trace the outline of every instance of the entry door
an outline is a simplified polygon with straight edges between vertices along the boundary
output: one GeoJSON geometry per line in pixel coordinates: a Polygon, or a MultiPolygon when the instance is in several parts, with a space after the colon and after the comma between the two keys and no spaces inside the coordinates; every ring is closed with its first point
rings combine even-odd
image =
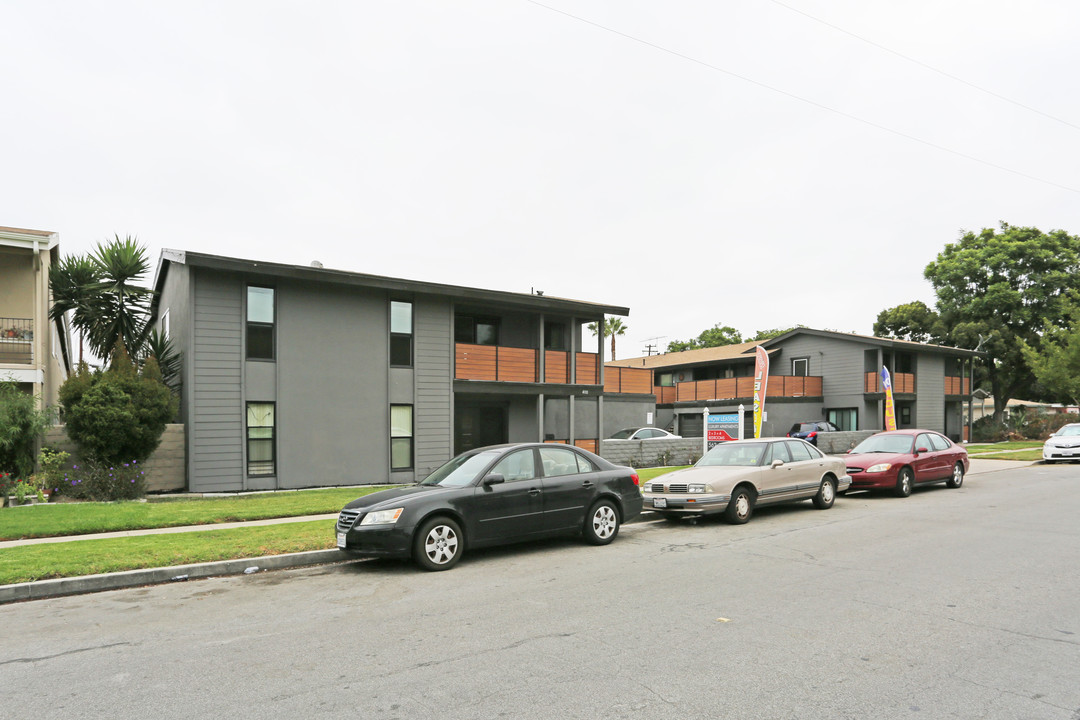
{"type": "Polygon", "coordinates": [[[475,404],[460,401],[455,408],[455,454],[476,448],[508,442],[507,404],[491,403],[475,404]]]}

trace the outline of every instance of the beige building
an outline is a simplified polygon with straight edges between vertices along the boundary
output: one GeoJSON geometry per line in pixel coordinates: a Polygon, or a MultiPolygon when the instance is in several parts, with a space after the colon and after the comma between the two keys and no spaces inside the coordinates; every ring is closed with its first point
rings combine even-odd
{"type": "Polygon", "coordinates": [[[66,322],[51,323],[48,315],[51,304],[48,279],[50,266],[59,260],[58,234],[53,232],[13,228],[0,226],[0,380],[15,380],[25,390],[40,398],[41,404],[56,405],[59,386],[66,380],[70,369],[69,338],[66,322]]]}

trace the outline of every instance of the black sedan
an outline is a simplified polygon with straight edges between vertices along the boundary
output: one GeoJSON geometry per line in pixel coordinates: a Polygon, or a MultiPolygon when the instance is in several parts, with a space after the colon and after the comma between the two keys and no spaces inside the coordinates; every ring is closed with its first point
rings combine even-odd
{"type": "Polygon", "coordinates": [[[637,516],[643,508],[637,473],[630,468],[620,467],[580,448],[553,444],[512,444],[479,448],[458,455],[416,485],[380,491],[352,501],[341,511],[336,527],[338,549],[361,556],[412,558],[426,570],[446,570],[457,564],[466,548],[477,548],[557,535],[581,533],[587,542],[597,545],[609,544],[616,536],[621,524],[637,516]]]}

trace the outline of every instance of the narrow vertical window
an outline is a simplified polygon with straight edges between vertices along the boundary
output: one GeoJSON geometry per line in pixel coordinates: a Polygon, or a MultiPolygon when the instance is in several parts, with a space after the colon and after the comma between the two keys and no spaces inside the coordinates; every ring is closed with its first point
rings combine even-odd
{"type": "Polygon", "coordinates": [[[413,367],[413,343],[412,302],[390,301],[390,365],[400,367],[413,367]]]}
{"type": "Polygon", "coordinates": [[[259,476],[274,475],[276,471],[275,462],[275,403],[249,402],[247,406],[247,472],[249,476],[259,476]]]}
{"type": "Polygon", "coordinates": [[[250,286],[247,289],[246,358],[251,359],[274,360],[275,335],[275,313],[274,288],[250,286]]]}
{"type": "Polygon", "coordinates": [[[808,374],[808,358],[796,358],[792,360],[792,375],[797,376],[806,377],[808,374]]]}
{"type": "Polygon", "coordinates": [[[404,470],[413,468],[413,405],[392,405],[390,409],[391,413],[391,438],[390,442],[391,470],[404,470]]]}
{"type": "Polygon", "coordinates": [[[162,315],[161,319],[160,328],[161,334],[166,340],[170,339],[170,312],[167,308],[162,315]]]}

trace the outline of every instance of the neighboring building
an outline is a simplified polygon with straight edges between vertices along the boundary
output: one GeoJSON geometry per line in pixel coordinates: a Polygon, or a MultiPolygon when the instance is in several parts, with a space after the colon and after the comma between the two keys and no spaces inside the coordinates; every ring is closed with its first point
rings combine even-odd
{"type": "Polygon", "coordinates": [[[14,380],[27,392],[39,397],[39,406],[56,404],[60,385],[65,381],[70,370],[68,331],[65,321],[49,321],[50,295],[48,278],[51,265],[59,260],[59,240],[56,232],[0,227],[0,380],[14,380]]]}
{"type": "Polygon", "coordinates": [[[614,371],[605,392],[605,370],[597,353],[582,351],[582,327],[609,315],[627,315],[629,309],[544,296],[457,287],[312,267],[285,265],[168,250],[162,253],[155,282],[153,320],[182,354],[181,420],[186,424],[188,490],[227,491],[415,481],[463,449],[502,442],[546,440],[571,443],[593,450],[612,428],[638,421],[654,409],[649,372],[614,371]]]}
{"type": "Polygon", "coordinates": [[[970,402],[973,360],[982,354],[956,348],[798,327],[771,340],[650,356],[607,363],[608,367],[643,368],[652,371],[657,407],[657,425],[672,427],[683,437],[701,437],[703,407],[721,414],[736,412],[744,404],[745,426],[752,428],[754,349],[759,343],[769,352],[770,362],[763,435],[784,435],[795,422],[829,420],[841,430],[876,430],[884,427],[884,397],[878,373],[884,365],[891,373],[898,428],[915,427],[939,431],[958,441],[968,436],[962,405],[970,402]]]}

